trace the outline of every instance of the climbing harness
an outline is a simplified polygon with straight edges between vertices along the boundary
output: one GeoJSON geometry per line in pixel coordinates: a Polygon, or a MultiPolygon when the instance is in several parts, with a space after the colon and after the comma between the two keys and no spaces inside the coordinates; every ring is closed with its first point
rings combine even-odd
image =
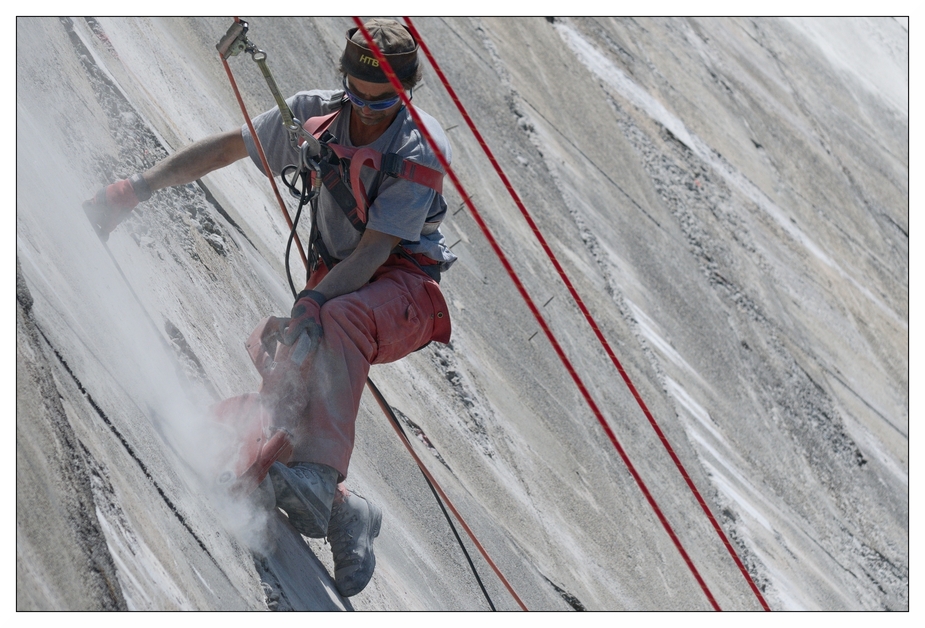
{"type": "MultiPolygon", "coordinates": [[[[304,125],[293,115],[279,91],[266,63],[267,55],[247,40],[248,23],[235,17],[234,22],[216,46],[258,152],[263,167],[290,228],[285,257],[286,272],[293,298],[297,295],[289,268],[290,245],[295,240],[308,274],[316,269],[319,257],[329,270],[335,262],[325,250],[315,223],[317,204],[322,184],[327,188],[357,230],[365,229],[367,208],[371,201],[360,181],[359,174],[362,167],[370,167],[384,175],[402,178],[431,188],[441,195],[443,173],[407,160],[394,153],[382,154],[367,147],[353,148],[337,144],[336,137],[326,131],[341,109],[332,114],[309,119],[304,125]],[[280,174],[291,195],[298,199],[299,205],[294,218],[290,217],[276,185],[264,152],[226,59],[247,51],[259,66],[276,101],[291,145],[299,150],[300,164],[286,166],[280,174]],[[307,259],[296,231],[302,211],[307,203],[312,205],[312,229],[309,246],[318,253],[311,263],[307,259]]],[[[475,545],[523,610],[528,610],[506,580],[414,450],[395,413],[369,376],[366,384],[420,469],[450,526],[491,609],[495,607],[444,505],[448,505],[475,545]]],[[[427,274],[432,276],[416,257],[399,249],[398,254],[412,261],[427,274]]]]}
{"type": "MultiPolygon", "coordinates": [[[[318,141],[323,153],[319,163],[322,183],[355,229],[362,233],[365,229],[368,218],[368,209],[374,198],[370,198],[360,178],[362,168],[367,167],[379,173],[373,185],[374,195],[382,176],[400,178],[429,188],[442,195],[444,173],[404,158],[398,153],[382,153],[369,147],[348,147],[338,143],[338,138],[329,131],[342,110],[347,98],[340,98],[335,103],[338,108],[334,112],[308,119],[302,129],[318,141]]],[[[309,245],[311,253],[310,270],[315,270],[320,259],[329,270],[336,262],[328,253],[318,232],[313,213],[312,232],[309,245]]],[[[433,277],[425,267],[423,270],[433,277]]]]}
{"type": "MultiPolygon", "coordinates": [[[[296,230],[302,210],[306,204],[313,203],[307,271],[310,275],[322,262],[329,270],[336,262],[325,247],[316,223],[318,190],[319,182],[326,188],[355,229],[362,233],[368,220],[367,211],[372,201],[360,177],[362,169],[368,167],[380,173],[373,188],[377,188],[382,175],[400,178],[432,189],[438,194],[442,194],[444,173],[406,159],[396,153],[382,153],[369,147],[358,148],[341,145],[329,129],[349,99],[344,81],[344,95],[335,102],[337,110],[326,115],[311,118],[303,123],[295,117],[280,92],[267,63],[267,54],[247,39],[248,23],[237,18],[216,47],[227,67],[227,59],[243,52],[249,53],[258,65],[275,100],[292,147],[300,151],[300,165],[286,167],[281,174],[281,178],[299,203],[295,218],[290,223],[290,235],[286,250],[285,264],[290,287],[294,290],[289,267],[289,253],[292,241],[298,241],[296,230]]],[[[252,136],[259,148],[256,134],[247,117],[252,136]]],[[[433,277],[431,269],[422,268],[428,275],[433,277]]],[[[270,171],[264,162],[265,172],[270,171]]]]}

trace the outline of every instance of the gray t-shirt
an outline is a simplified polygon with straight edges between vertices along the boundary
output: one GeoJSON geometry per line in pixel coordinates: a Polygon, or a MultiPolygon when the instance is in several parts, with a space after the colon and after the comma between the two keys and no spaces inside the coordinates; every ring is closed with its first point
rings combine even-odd
{"type": "MultiPolygon", "coordinates": [[[[402,245],[412,253],[421,253],[438,263],[441,271],[446,270],[457,258],[447,247],[438,227],[446,215],[447,206],[443,197],[428,187],[396,177],[381,176],[377,194],[368,210],[367,228],[402,238],[402,245]]],[[[382,153],[397,153],[406,159],[443,172],[443,168],[406,109],[402,107],[396,118],[383,135],[368,146],[382,153]]],[[[317,223],[327,251],[336,259],[345,259],[357,247],[361,236],[324,186],[319,197],[317,223]]],[[[283,126],[278,109],[274,108],[254,118],[253,123],[273,174],[277,176],[286,165],[298,164],[299,154],[290,144],[288,133],[283,126]]],[[[313,90],[298,93],[287,100],[293,115],[303,123],[312,117],[325,115],[339,109],[343,91],[313,90]]],[[[447,161],[451,161],[451,149],[445,133],[434,118],[417,108],[419,115],[447,161]]],[[[350,146],[349,127],[352,105],[348,102],[329,129],[341,145],[350,146]]],[[[250,130],[244,124],[242,134],[249,154],[256,165],[263,171],[250,130]]],[[[372,188],[379,172],[364,166],[360,178],[370,197],[376,192],[372,188]]]]}

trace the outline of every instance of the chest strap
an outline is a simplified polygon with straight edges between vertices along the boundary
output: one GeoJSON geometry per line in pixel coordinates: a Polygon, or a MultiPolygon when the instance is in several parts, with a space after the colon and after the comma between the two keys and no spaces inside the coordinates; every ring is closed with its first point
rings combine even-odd
{"type": "Polygon", "coordinates": [[[355,228],[359,231],[365,230],[369,198],[360,178],[362,167],[369,167],[386,175],[407,180],[434,190],[437,194],[441,194],[444,174],[439,171],[406,159],[396,153],[383,154],[369,147],[347,147],[336,143],[336,139],[328,130],[337,116],[343,110],[339,109],[329,114],[311,118],[304,123],[303,128],[330,148],[333,155],[322,160],[321,169],[322,182],[355,228]],[[349,172],[350,188],[345,183],[345,173],[342,168],[349,172]]]}

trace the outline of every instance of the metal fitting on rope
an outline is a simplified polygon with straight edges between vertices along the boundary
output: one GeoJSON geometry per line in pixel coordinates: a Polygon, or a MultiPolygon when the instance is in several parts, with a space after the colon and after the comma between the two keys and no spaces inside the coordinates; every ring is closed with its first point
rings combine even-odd
{"type": "MultiPolygon", "coordinates": [[[[276,102],[282,118],[283,125],[289,135],[289,141],[293,148],[299,149],[300,141],[318,143],[315,139],[305,132],[300,121],[294,117],[283,97],[273,77],[267,64],[268,54],[247,39],[248,23],[237,18],[216,46],[224,61],[243,52],[248,52],[261,71],[276,102]]],[[[320,146],[315,152],[320,153],[320,146]]]]}
{"type": "MultiPolygon", "coordinates": [[[[307,272],[310,266],[303,247],[296,233],[299,211],[294,222],[290,216],[275,181],[258,136],[240,93],[228,62],[227,58],[243,51],[258,50],[246,40],[247,23],[235,17],[234,23],[216,47],[220,54],[220,58],[230,82],[249,131],[254,141],[261,164],[276,197],[283,215],[290,229],[290,233],[286,249],[286,263],[287,275],[293,295],[297,294],[288,267],[289,252],[291,244],[295,242],[307,272]]],[[[282,110],[282,114],[292,116],[287,105],[282,110]]],[[[300,192],[299,197],[301,202],[303,196],[308,196],[300,192]]],[[[296,165],[292,167],[293,171],[297,169],[296,165]]],[[[300,202],[300,209],[304,204],[300,202]]],[[[303,191],[305,186],[303,182],[303,191]]]]}
{"type": "Polygon", "coordinates": [[[313,144],[312,152],[318,156],[321,150],[317,140],[305,131],[301,122],[293,116],[274,79],[267,64],[268,54],[248,42],[247,51],[251,53],[252,58],[259,67],[276,102],[282,118],[282,122],[289,135],[290,146],[298,150],[301,142],[313,144]]]}
{"type": "Polygon", "coordinates": [[[248,26],[247,22],[240,20],[236,20],[222,38],[216,47],[224,60],[241,53],[246,50],[248,43],[246,37],[248,26]]]}

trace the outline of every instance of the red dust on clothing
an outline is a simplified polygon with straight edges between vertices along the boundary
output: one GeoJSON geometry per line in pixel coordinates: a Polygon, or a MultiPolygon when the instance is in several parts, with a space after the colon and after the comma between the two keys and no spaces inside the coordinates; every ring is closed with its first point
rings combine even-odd
{"type": "MultiPolygon", "coordinates": [[[[303,412],[274,417],[275,425],[289,431],[293,436],[292,461],[321,463],[337,469],[342,478],[346,478],[354,444],[355,424],[363,391],[371,365],[397,361],[432,341],[448,342],[452,330],[446,303],[437,284],[412,261],[394,254],[374,274],[370,282],[358,290],[326,301],[320,311],[323,332],[319,345],[309,358],[302,380],[307,406],[303,412]]],[[[307,288],[316,287],[327,271],[323,266],[310,277],[307,288]]]]}

